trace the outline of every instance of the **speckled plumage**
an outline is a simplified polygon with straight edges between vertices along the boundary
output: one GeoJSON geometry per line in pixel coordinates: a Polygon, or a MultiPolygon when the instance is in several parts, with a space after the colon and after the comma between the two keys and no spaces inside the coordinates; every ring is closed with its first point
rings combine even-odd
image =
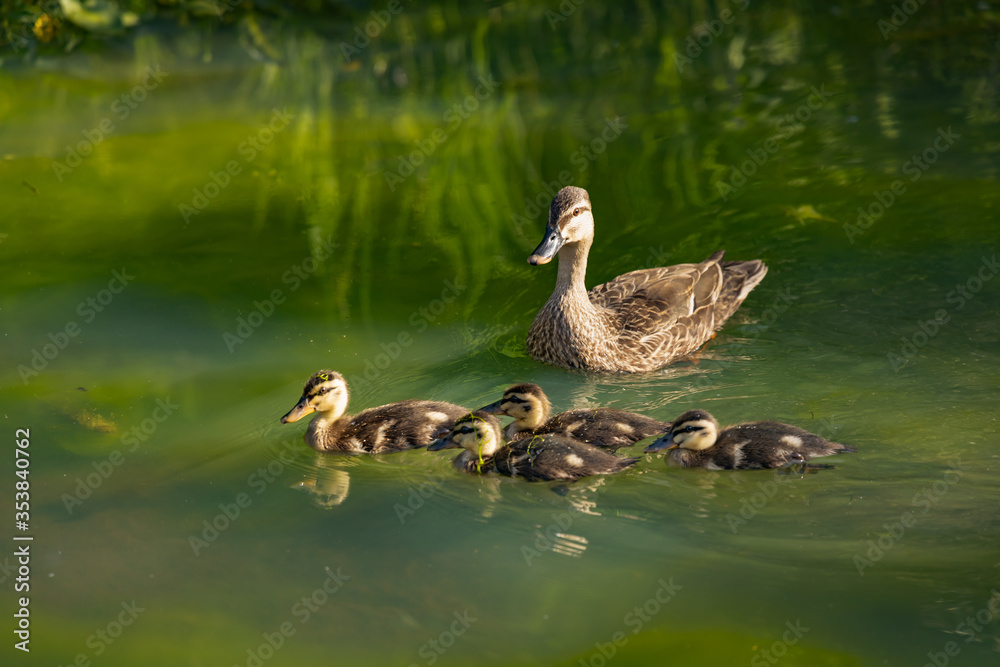
{"type": "Polygon", "coordinates": [[[546,394],[536,383],[522,383],[507,388],[501,400],[482,409],[492,413],[514,417],[515,421],[508,424],[503,433],[508,442],[535,435],[551,434],[569,437],[588,444],[611,449],[630,446],[645,438],[664,433],[670,428],[670,423],[657,420],[636,413],[610,408],[574,409],[551,416],[551,404],[546,394]]]}
{"type": "Polygon", "coordinates": [[[342,375],[330,370],[316,372],[307,382],[298,404],[282,418],[282,423],[293,422],[313,412],[318,413],[309,424],[304,436],[305,441],[316,450],[326,452],[336,451],[360,453],[376,453],[398,451],[428,446],[443,431],[449,430],[457,418],[468,413],[466,408],[446,402],[419,400],[408,400],[367,409],[352,417],[345,414],[348,400],[347,384],[342,375]]]}
{"type": "Polygon", "coordinates": [[[458,420],[449,434],[428,448],[432,450],[461,446],[464,450],[452,463],[460,471],[476,474],[491,472],[532,481],[561,480],[573,481],[587,476],[619,472],[633,465],[638,459],[618,457],[591,445],[572,439],[551,434],[533,436],[502,445],[500,425],[492,415],[478,410],[458,420]]]}
{"type": "Polygon", "coordinates": [[[719,251],[703,262],[632,271],[587,291],[585,285],[587,257],[593,240],[593,220],[588,192],[580,188],[566,187],[552,201],[545,237],[528,262],[535,264],[546,263],[558,252],[559,266],[556,288],[532,323],[527,340],[528,353],[540,361],[564,367],[606,371],[642,372],[656,369],[698,349],[728,319],[768,271],[760,260],[723,262],[724,251],[719,251]]]}
{"type": "Polygon", "coordinates": [[[691,410],[677,417],[669,433],[646,448],[647,453],[668,448],[668,464],[679,467],[699,467],[716,470],[733,469],[763,469],[778,468],[805,462],[811,459],[846,452],[857,452],[856,448],[845,444],[828,441],[820,436],[791,425],[768,421],[737,424],[720,430],[716,419],[705,410],[691,410]],[[696,439],[709,446],[700,449],[689,448],[696,439]]]}

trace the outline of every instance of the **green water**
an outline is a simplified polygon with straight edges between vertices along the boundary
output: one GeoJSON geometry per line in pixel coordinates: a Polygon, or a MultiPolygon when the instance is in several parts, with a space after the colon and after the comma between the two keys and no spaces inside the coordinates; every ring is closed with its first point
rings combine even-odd
{"type": "MultiPolygon", "coordinates": [[[[406,8],[349,64],[339,46],[367,16],[321,29],[270,27],[266,63],[251,39],[150,33],[100,56],[83,52],[0,69],[1,416],[7,442],[2,484],[8,536],[31,535],[30,656],[13,649],[18,594],[4,596],[4,664],[283,665],[849,665],[996,664],[1000,646],[998,529],[1000,352],[998,253],[998,13],[989,3],[927,4],[883,40],[891,3],[843,6],[611,3],[589,1],[559,22],[531,3],[406,8]],[[318,456],[302,443],[303,424],[279,425],[308,376],[320,368],[336,368],[352,382],[352,410],[417,396],[479,407],[514,382],[539,382],[559,409],[603,404],[668,420],[693,407],[709,408],[723,423],[766,418],[791,422],[860,449],[814,476],[667,469],[661,456],[646,456],[628,473],[553,491],[549,485],[458,476],[447,452],[364,457],[318,456]],[[567,181],[590,190],[597,226],[588,281],[592,285],[634,268],[700,260],[722,247],[732,259],[764,259],[770,274],[696,360],[636,377],[569,372],[533,362],[522,347],[531,319],[553,288],[556,270],[524,262],[543,233],[547,188],[567,181]],[[30,429],[30,530],[14,528],[15,430],[30,429]]],[[[5,590],[14,588],[15,541],[0,556],[5,590]]]]}

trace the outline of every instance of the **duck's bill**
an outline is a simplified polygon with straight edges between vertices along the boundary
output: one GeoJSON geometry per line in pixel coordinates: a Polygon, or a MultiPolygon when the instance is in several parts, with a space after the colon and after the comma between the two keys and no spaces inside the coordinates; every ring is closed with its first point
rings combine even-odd
{"type": "Polygon", "coordinates": [[[452,448],[456,448],[459,446],[448,437],[444,437],[439,439],[432,443],[427,448],[428,451],[435,451],[452,448]]]}
{"type": "Polygon", "coordinates": [[[565,241],[557,227],[550,226],[547,227],[544,240],[541,242],[528,259],[529,264],[536,265],[540,265],[548,263],[559,252],[565,241]]]}
{"type": "Polygon", "coordinates": [[[651,453],[666,450],[677,449],[679,446],[667,438],[663,438],[647,446],[644,451],[647,453],[651,453]]]}
{"type": "Polygon", "coordinates": [[[296,406],[281,418],[281,423],[292,423],[297,421],[303,417],[315,412],[315,408],[308,404],[307,400],[304,396],[296,406]]]}
{"type": "Polygon", "coordinates": [[[500,414],[504,414],[501,408],[502,400],[501,400],[480,408],[475,412],[484,412],[490,414],[496,415],[500,414]]]}

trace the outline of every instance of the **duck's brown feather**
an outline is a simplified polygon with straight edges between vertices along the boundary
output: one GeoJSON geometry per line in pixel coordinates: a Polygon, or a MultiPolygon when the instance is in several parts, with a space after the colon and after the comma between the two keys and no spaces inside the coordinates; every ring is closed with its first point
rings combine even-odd
{"type": "Polygon", "coordinates": [[[698,451],[679,448],[670,451],[670,456],[675,463],[687,467],[703,467],[713,469],[771,469],[804,462],[816,457],[827,456],[843,452],[857,452],[856,448],[845,444],[828,441],[820,436],[791,425],[775,422],[754,422],[730,426],[721,431],[713,447],[698,451]]]}
{"type": "Polygon", "coordinates": [[[315,448],[321,451],[339,451],[373,453],[399,451],[427,446],[435,439],[441,430],[448,430],[458,418],[468,413],[467,409],[457,405],[439,401],[407,400],[365,410],[352,417],[346,415],[318,432],[313,433],[317,420],[311,423],[305,439],[315,448]]]}
{"type": "Polygon", "coordinates": [[[572,294],[554,295],[538,314],[529,332],[528,348],[533,357],[559,366],[633,372],[653,370],[693,352],[703,345],[739,306],[748,294],[766,275],[767,268],[760,260],[722,263],[724,251],[719,251],[703,262],[634,271],[592,288],[587,294],[590,304],[574,304],[572,294]]]}
{"type": "Polygon", "coordinates": [[[612,449],[630,446],[645,438],[664,433],[670,429],[670,423],[660,421],[635,413],[609,408],[570,410],[553,416],[541,426],[533,430],[517,430],[517,422],[511,422],[504,434],[509,439],[514,440],[535,435],[553,434],[568,437],[595,446],[612,449]]]}
{"type": "Polygon", "coordinates": [[[504,446],[492,458],[493,468],[502,475],[521,478],[531,481],[558,480],[574,480],[593,475],[615,473],[634,465],[636,458],[621,458],[590,445],[571,439],[553,435],[545,435],[521,439],[504,446]]]}

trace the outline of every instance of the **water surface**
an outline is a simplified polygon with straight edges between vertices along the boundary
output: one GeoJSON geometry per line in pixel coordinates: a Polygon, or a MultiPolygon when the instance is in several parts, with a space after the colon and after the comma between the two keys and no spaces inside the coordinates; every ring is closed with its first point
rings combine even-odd
{"type": "MultiPolygon", "coordinates": [[[[998,452],[997,108],[995,12],[985,5],[925,6],[885,40],[877,22],[893,12],[884,2],[863,7],[624,6],[589,2],[559,22],[528,2],[477,9],[407,7],[373,44],[346,62],[338,45],[366,15],[329,31],[273,28],[267,35],[278,56],[255,62],[241,44],[148,32],[129,55],[71,55],[0,71],[2,226],[3,416],[8,430],[31,428],[32,664],[70,664],[80,655],[101,665],[469,665],[689,664],[920,665],[950,649],[952,665],[995,665],[1000,627],[989,603],[1000,587],[997,550],[998,452]],[[318,456],[302,443],[303,424],[279,425],[312,371],[335,368],[352,382],[352,410],[416,396],[482,406],[513,382],[537,381],[560,409],[604,404],[670,420],[691,407],[709,408],[723,423],[765,418],[790,422],[859,448],[817,475],[674,470],[652,455],[624,474],[568,487],[456,475],[448,452],[366,457],[318,456]],[[569,182],[590,190],[597,226],[588,285],[635,268],[701,260],[723,247],[731,259],[764,259],[770,274],[698,358],[634,377],[566,371],[530,360],[522,346],[530,321],[553,287],[555,267],[529,267],[524,260],[541,237],[550,189],[569,182]],[[122,95],[137,103],[122,118],[122,95]],[[153,87],[147,68],[166,73],[153,87]]],[[[13,487],[13,454],[3,467],[13,487]]]]}

